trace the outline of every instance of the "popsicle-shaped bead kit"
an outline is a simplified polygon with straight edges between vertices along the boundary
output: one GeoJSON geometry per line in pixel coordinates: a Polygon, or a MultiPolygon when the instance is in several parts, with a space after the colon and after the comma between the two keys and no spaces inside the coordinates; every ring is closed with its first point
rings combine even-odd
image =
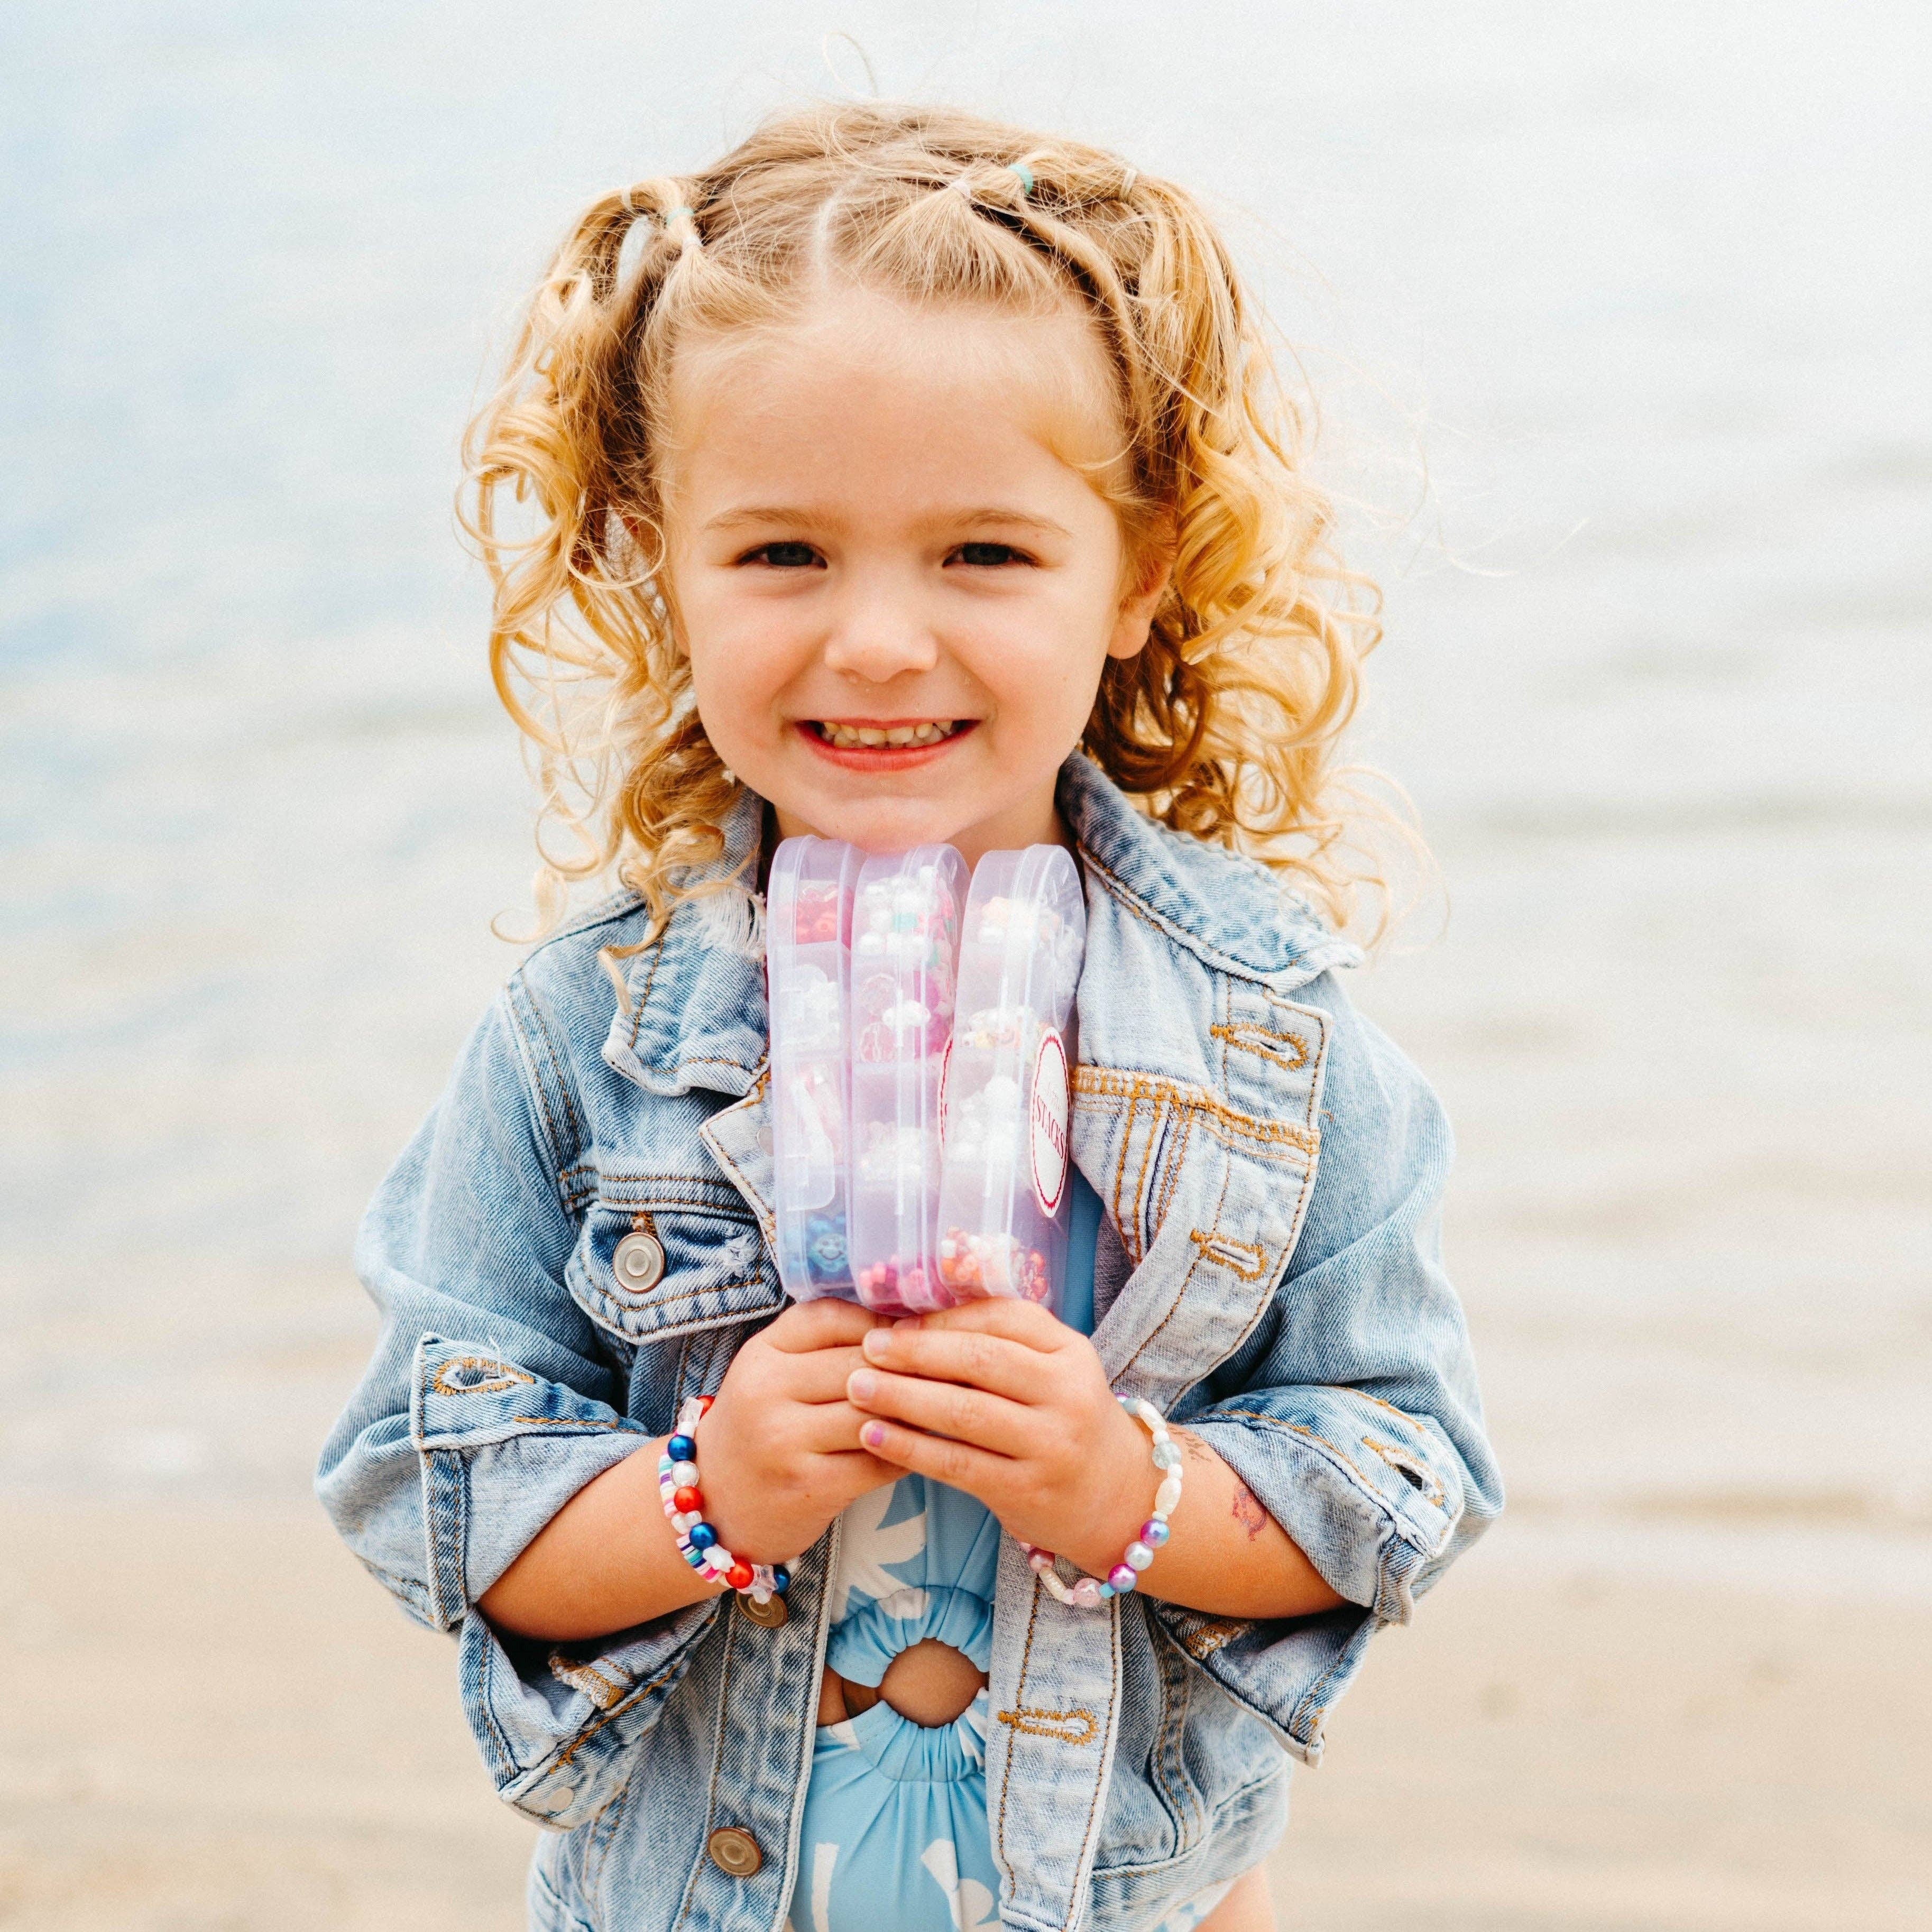
{"type": "Polygon", "coordinates": [[[1084,902],[1072,858],[1054,845],[986,854],[970,879],[956,850],[940,844],[872,858],[834,842],[802,838],[782,844],[772,863],[767,920],[778,1262],[782,1281],[794,1298],[836,1294],[884,1312],[919,1312],[984,1295],[1019,1297],[1058,1307],[1068,1228],[1068,1029],[1084,944],[1084,902]]]}

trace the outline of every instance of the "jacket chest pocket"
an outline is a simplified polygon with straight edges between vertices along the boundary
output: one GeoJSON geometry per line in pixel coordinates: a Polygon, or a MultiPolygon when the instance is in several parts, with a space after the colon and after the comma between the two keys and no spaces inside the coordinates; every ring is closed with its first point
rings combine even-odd
{"type": "Polygon", "coordinates": [[[614,1202],[602,1195],[586,1213],[580,1238],[566,1270],[566,1283],[573,1298],[598,1328],[632,1348],[732,1324],[758,1322],[783,1306],[782,1287],[752,1216],[721,1205],[614,1202]]]}

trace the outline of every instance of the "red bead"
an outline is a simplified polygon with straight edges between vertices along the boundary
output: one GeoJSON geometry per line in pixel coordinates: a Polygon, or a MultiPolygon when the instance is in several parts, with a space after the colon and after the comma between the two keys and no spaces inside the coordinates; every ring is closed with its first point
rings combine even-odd
{"type": "Polygon", "coordinates": [[[700,1491],[694,1487],[685,1486],[676,1490],[673,1499],[674,1508],[679,1513],[696,1513],[702,1515],[704,1505],[700,1491]]]}
{"type": "Polygon", "coordinates": [[[701,1395],[698,1399],[700,1406],[700,1413],[707,1412],[712,1406],[716,1400],[715,1396],[710,1395],[701,1395]]]}
{"type": "Polygon", "coordinates": [[[753,1568],[741,1561],[734,1563],[728,1572],[726,1580],[734,1590],[742,1591],[748,1588],[754,1580],[753,1568]]]}

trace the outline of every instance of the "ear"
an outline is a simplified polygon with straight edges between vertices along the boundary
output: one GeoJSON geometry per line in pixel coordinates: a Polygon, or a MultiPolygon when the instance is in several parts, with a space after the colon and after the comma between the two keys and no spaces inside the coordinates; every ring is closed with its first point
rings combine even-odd
{"type": "Polygon", "coordinates": [[[1120,605],[1106,650],[1108,656],[1126,660],[1137,655],[1146,645],[1153,618],[1171,584],[1175,545],[1171,525],[1162,524],[1141,539],[1137,569],[1120,605]]]}

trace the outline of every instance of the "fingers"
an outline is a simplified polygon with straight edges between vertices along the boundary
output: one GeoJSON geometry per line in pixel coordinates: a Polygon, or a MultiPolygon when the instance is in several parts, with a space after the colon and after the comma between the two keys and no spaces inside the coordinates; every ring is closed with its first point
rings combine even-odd
{"type": "Polygon", "coordinates": [[[946,1382],[965,1384],[1022,1404],[1042,1402],[1050,1399],[1055,1386],[1052,1357],[1022,1342],[981,1330],[908,1324],[874,1328],[865,1336],[860,1352],[865,1365],[946,1382]]]}
{"type": "Polygon", "coordinates": [[[878,1372],[868,1368],[854,1372],[848,1386],[851,1405],[872,1417],[889,1417],[920,1430],[989,1449],[1007,1458],[1024,1455],[1033,1448],[1036,1426],[1033,1410],[1018,1403],[962,1384],[878,1372]]]}
{"type": "Polygon", "coordinates": [[[861,1427],[861,1446],[873,1456],[898,1471],[910,1471],[982,1498],[998,1494],[1012,1466],[1009,1459],[965,1442],[943,1438],[877,1418],[868,1418],[861,1427]]]}
{"type": "Polygon", "coordinates": [[[883,1319],[868,1310],[830,1296],[790,1304],[760,1334],[759,1339],[772,1348],[788,1353],[806,1352],[835,1346],[856,1345],[863,1334],[883,1319]]]}
{"type": "Polygon", "coordinates": [[[1041,1305],[1010,1298],[988,1296],[914,1317],[903,1318],[892,1324],[896,1333],[912,1330],[973,1333],[1004,1337],[1037,1350],[1051,1352],[1080,1337],[1041,1305]]]}
{"type": "Polygon", "coordinates": [[[850,1375],[865,1365],[865,1357],[856,1346],[843,1346],[796,1353],[777,1352],[766,1358],[747,1390],[760,1402],[791,1402],[807,1404],[843,1402],[850,1375]]]}

